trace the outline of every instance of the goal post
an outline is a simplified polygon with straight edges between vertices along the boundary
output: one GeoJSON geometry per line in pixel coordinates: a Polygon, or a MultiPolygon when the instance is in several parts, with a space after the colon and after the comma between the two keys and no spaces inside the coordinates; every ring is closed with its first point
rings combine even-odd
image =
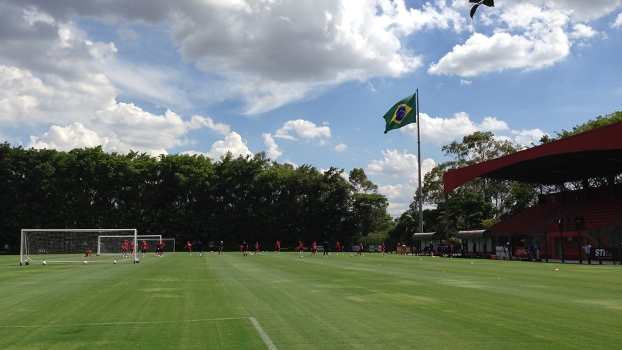
{"type": "MultiPolygon", "coordinates": [[[[112,262],[116,258],[120,262],[137,262],[136,259],[137,244],[135,244],[133,252],[133,259],[121,259],[121,256],[106,255],[98,257],[96,253],[99,248],[98,236],[126,236],[136,242],[138,235],[136,229],[22,229],[20,240],[20,265],[32,263],[41,263],[45,262],[54,263],[99,262],[112,262]]],[[[121,252],[121,246],[118,251],[121,252]]]]}

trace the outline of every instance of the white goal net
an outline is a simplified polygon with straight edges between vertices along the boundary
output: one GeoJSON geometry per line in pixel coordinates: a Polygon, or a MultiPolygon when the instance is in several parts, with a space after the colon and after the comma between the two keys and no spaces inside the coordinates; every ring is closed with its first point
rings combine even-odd
{"type": "Polygon", "coordinates": [[[136,244],[126,257],[122,257],[123,249],[122,244],[124,240],[138,242],[137,229],[21,229],[20,265],[34,263],[73,263],[106,262],[136,262],[136,251],[141,248],[136,244]],[[100,236],[124,237],[115,239],[121,243],[115,248],[119,254],[100,254],[100,236]]]}

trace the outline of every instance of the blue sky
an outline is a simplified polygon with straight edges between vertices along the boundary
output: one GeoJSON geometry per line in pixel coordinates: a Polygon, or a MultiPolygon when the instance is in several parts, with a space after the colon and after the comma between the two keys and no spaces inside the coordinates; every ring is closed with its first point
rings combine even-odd
{"type": "Polygon", "coordinates": [[[310,164],[323,171],[334,165],[346,171],[361,167],[390,200],[390,214],[397,216],[406,209],[417,189],[417,138],[414,124],[384,135],[383,114],[398,101],[419,89],[422,169],[424,173],[445,160],[440,147],[477,130],[493,132],[499,138],[510,139],[527,146],[546,135],[622,109],[622,0],[497,0],[495,8],[480,7],[472,21],[468,1],[264,0],[90,1],[0,0],[0,140],[18,146],[64,150],[102,145],[106,151],[123,153],[133,150],[153,155],[178,153],[203,154],[218,160],[224,153],[252,154],[264,151],[272,159],[281,163],[310,164]]]}

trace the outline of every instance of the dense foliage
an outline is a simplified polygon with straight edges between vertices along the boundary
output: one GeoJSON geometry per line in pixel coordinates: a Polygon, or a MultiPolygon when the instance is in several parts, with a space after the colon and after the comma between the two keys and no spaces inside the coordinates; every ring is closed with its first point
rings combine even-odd
{"type": "Polygon", "coordinates": [[[235,158],[229,155],[216,162],[200,155],[163,155],[157,158],[133,152],[126,154],[106,153],[99,147],[73,150],[68,152],[15,148],[4,142],[0,148],[0,243],[18,248],[20,228],[137,228],[140,234],[159,234],[181,240],[223,241],[231,248],[246,240],[253,243],[258,241],[269,250],[278,239],[287,247],[301,240],[307,244],[325,239],[349,242],[354,236],[364,236],[385,224],[390,218],[386,212],[388,203],[385,197],[376,193],[377,186],[367,179],[362,169],[354,169],[348,182],[342,175],[343,170],[335,168],[322,172],[311,166],[305,165],[295,168],[288,164],[279,164],[266,158],[264,154],[235,158]]]}
{"type": "Polygon", "coordinates": [[[461,168],[513,153],[522,150],[522,146],[512,141],[495,139],[493,132],[477,132],[464,136],[461,142],[456,141],[442,147],[445,155],[452,159],[439,164],[426,174],[423,189],[423,202],[437,207],[429,213],[435,226],[426,225],[430,231],[453,232],[457,231],[483,228],[486,220],[498,220],[513,215],[535,201],[537,193],[534,185],[483,178],[476,178],[467,182],[446,196],[443,189],[443,174],[449,170],[461,168]],[[447,222],[443,219],[447,210],[447,222]]]}

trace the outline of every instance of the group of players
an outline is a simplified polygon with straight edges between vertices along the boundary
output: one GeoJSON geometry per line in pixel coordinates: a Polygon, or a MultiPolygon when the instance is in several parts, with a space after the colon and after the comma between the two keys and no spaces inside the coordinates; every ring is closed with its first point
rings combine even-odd
{"type": "MultiPolygon", "coordinates": [[[[134,253],[134,241],[129,242],[126,239],[122,244],[122,257],[133,257],[134,253]]],[[[163,256],[165,244],[163,241],[156,242],[156,247],[155,256],[159,256],[159,257],[163,256]]],[[[147,241],[143,240],[140,251],[138,251],[142,254],[142,258],[146,256],[148,249],[148,245],[147,241]]]]}
{"type": "MultiPolygon", "coordinates": [[[[134,257],[134,252],[135,244],[133,240],[130,242],[125,239],[121,246],[122,250],[122,257],[134,257]]],[[[163,256],[164,250],[165,245],[163,241],[157,241],[156,244],[156,249],[155,256],[163,256]]],[[[143,240],[141,248],[139,252],[145,257],[147,253],[148,249],[148,245],[147,241],[143,240]]],[[[85,251],[85,257],[91,257],[93,252],[92,248],[85,251]]]]}
{"type": "MultiPolygon", "coordinates": [[[[129,242],[126,239],[122,244],[122,257],[133,257],[134,247],[134,241],[129,242]]],[[[156,244],[156,256],[163,256],[165,243],[159,240],[156,244]]],[[[249,251],[247,242],[244,240],[240,248],[244,256],[252,255],[249,251]]],[[[322,245],[323,249],[323,256],[328,257],[330,249],[329,243],[326,239],[322,245]]],[[[203,244],[199,239],[194,246],[198,256],[201,257],[203,244]]],[[[145,257],[148,249],[148,243],[143,240],[141,250],[142,256],[145,257]]],[[[317,256],[317,242],[313,241],[311,245],[311,256],[317,256]]],[[[343,253],[343,248],[340,242],[338,240],[335,245],[336,254],[343,253]]],[[[302,257],[305,249],[302,241],[299,241],[297,248],[301,257],[302,257]]],[[[281,241],[276,241],[275,248],[275,252],[280,255],[281,252],[281,241]]],[[[224,255],[224,242],[220,240],[218,255],[224,255]]],[[[193,246],[191,242],[188,240],[185,246],[191,256],[193,246]]],[[[359,249],[356,255],[363,256],[364,250],[364,245],[359,242],[359,249]]],[[[385,245],[383,241],[380,247],[380,251],[384,256],[385,252],[385,245]]],[[[255,253],[259,253],[259,241],[254,244],[255,253]]],[[[91,256],[93,250],[87,250],[85,256],[91,256]]],[[[212,240],[210,243],[210,250],[213,252],[214,245],[212,240]]]]}
{"type": "MultiPolygon", "coordinates": [[[[328,257],[330,252],[330,245],[326,239],[322,245],[323,251],[323,256],[328,257]]],[[[243,253],[243,257],[249,255],[248,244],[244,240],[240,248],[243,253]]],[[[318,247],[317,245],[317,241],[313,241],[310,248],[311,252],[311,256],[317,256],[318,247]]],[[[303,242],[299,241],[297,248],[301,257],[303,256],[305,248],[303,242]]],[[[338,240],[335,245],[335,250],[337,254],[342,253],[343,255],[343,248],[340,242],[338,240]]],[[[276,241],[275,248],[275,253],[280,254],[281,252],[281,241],[276,241]]],[[[364,250],[364,245],[361,243],[359,243],[359,249],[357,255],[363,256],[364,250]]],[[[380,252],[384,255],[386,251],[386,247],[383,241],[380,246],[380,252]]],[[[259,244],[257,241],[255,244],[255,253],[260,253],[259,244]]],[[[222,240],[221,245],[222,247],[222,240]]]]}

